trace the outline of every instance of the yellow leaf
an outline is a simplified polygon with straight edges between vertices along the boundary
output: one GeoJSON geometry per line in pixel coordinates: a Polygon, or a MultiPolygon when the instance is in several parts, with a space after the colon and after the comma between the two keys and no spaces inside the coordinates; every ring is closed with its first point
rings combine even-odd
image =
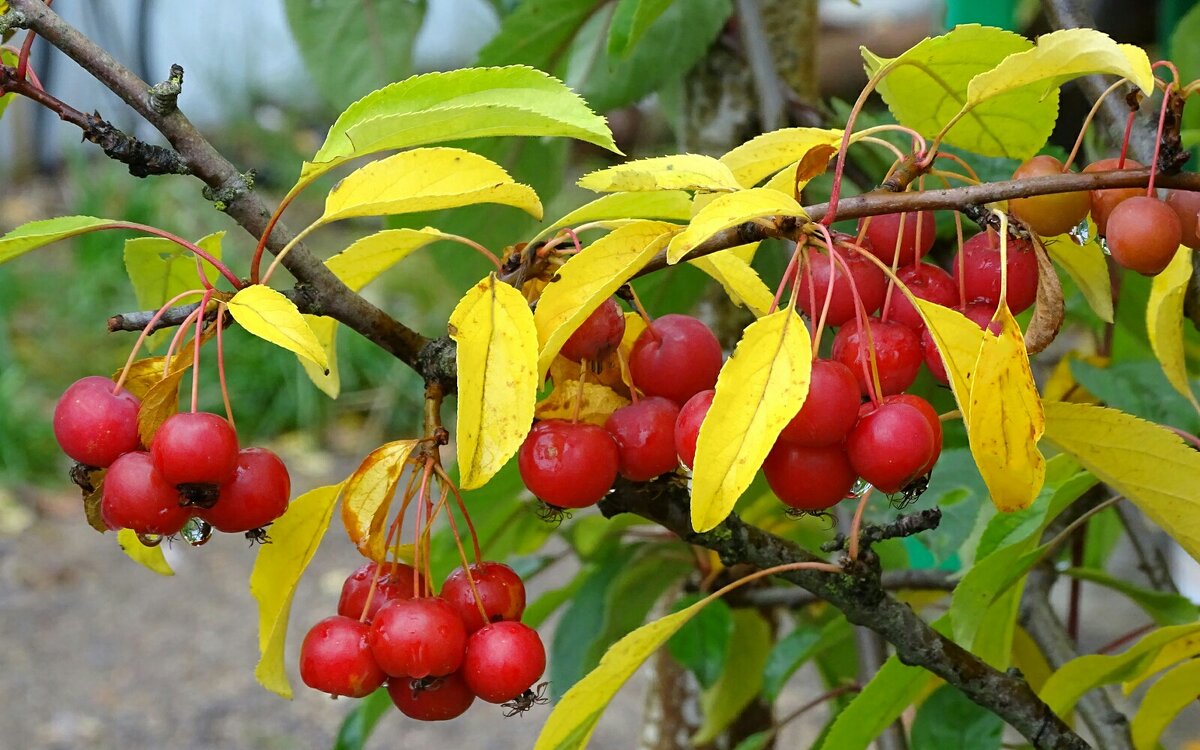
{"type": "Polygon", "coordinates": [[[534,317],[540,349],[538,356],[538,375],[544,377],[558,352],[569,337],[600,304],[614,293],[662,249],[678,227],[670,223],[654,221],[638,221],[620,228],[601,238],[570,258],[557,272],[558,281],[548,284],[538,302],[534,317]]]}
{"type": "Polygon", "coordinates": [[[329,525],[342,483],[314,489],[294,499],[283,516],[273,523],[271,529],[271,543],[260,547],[249,581],[250,592],[258,604],[259,614],[258,644],[261,657],[255,669],[255,677],[264,688],[290,700],[292,693],[284,662],[284,648],[292,600],[301,576],[315,553],[329,525]]]}
{"type": "MultiPolygon", "coordinates": [[[[963,417],[964,424],[968,423],[970,412],[970,390],[975,368],[983,342],[984,332],[979,326],[959,312],[915,297],[911,297],[926,324],[944,364],[951,388],[963,417]]],[[[898,291],[907,291],[897,286],[898,291]]]]}
{"type": "Polygon", "coordinates": [[[791,196],[766,188],[753,188],[718,197],[699,211],[688,227],[671,241],[667,254],[669,263],[676,263],[692,250],[717,233],[751,220],[772,216],[789,216],[807,218],[803,209],[791,196]]]}
{"type": "Polygon", "coordinates": [[[1128,676],[1122,683],[1122,690],[1125,695],[1129,695],[1146,680],[1170,666],[1195,657],[1200,654],[1200,633],[1190,632],[1171,641],[1157,651],[1152,660],[1141,662],[1137,673],[1128,676]]]}
{"type": "Polygon", "coordinates": [[[172,368],[172,372],[154,383],[144,395],[137,416],[138,432],[142,445],[149,446],[161,424],[178,411],[179,388],[186,370],[172,368]]]}
{"type": "Polygon", "coordinates": [[[1148,337],[1151,347],[1162,366],[1167,379],[1174,388],[1188,399],[1196,409],[1200,411],[1200,405],[1189,384],[1184,353],[1182,326],[1184,307],[1184,299],[1192,274],[1192,249],[1182,245],[1168,266],[1153,279],[1146,311],[1148,337]]]}
{"type": "Polygon", "coordinates": [[[999,335],[984,332],[971,390],[969,416],[965,419],[971,452],[996,506],[1002,511],[1014,511],[1028,507],[1038,495],[1045,480],[1045,460],[1037,446],[1045,427],[1045,420],[1020,329],[1005,304],[997,313],[1001,329],[999,335]]]}
{"type": "Polygon", "coordinates": [[[709,602],[705,599],[682,610],[640,627],[623,637],[607,650],[596,668],[570,688],[557,703],[545,723],[533,750],[577,750],[586,746],[605,708],[620,688],[648,658],[709,602]]]}
{"type": "Polygon", "coordinates": [[[1053,670],[1041,649],[1023,627],[1017,625],[1014,631],[1012,660],[1014,668],[1019,669],[1031,688],[1035,691],[1040,691],[1051,674],[1053,670]]]}
{"type": "Polygon", "coordinates": [[[410,455],[417,444],[418,440],[401,440],[388,443],[372,451],[344,483],[342,506],[342,519],[350,539],[363,555],[378,562],[384,561],[386,553],[386,521],[396,486],[405,468],[410,455]]]}
{"type": "Polygon", "coordinates": [[[736,180],[742,187],[749,188],[755,186],[764,178],[796,163],[816,147],[839,147],[843,136],[842,130],[797,127],[777,130],[760,135],[726,153],[720,160],[731,169],[736,180]]]}
{"type": "Polygon", "coordinates": [[[136,533],[129,529],[121,529],[117,536],[117,541],[121,549],[128,557],[157,574],[165,576],[173,576],[174,572],[165,559],[161,545],[149,546],[143,545],[138,538],[136,533]]]}
{"type": "Polygon", "coordinates": [[[1154,91],[1153,73],[1146,53],[1135,45],[1118,44],[1100,31],[1085,27],[1055,31],[1039,37],[1033,49],[1010,55],[989,71],[976,75],[968,84],[966,109],[995,96],[1027,86],[1040,85],[1047,93],[1073,78],[1095,73],[1110,74],[1129,79],[1148,96],[1154,91]]]}
{"type": "Polygon", "coordinates": [[[1134,503],[1152,520],[1175,539],[1193,558],[1200,560],[1200,486],[1195,479],[1200,476],[1200,453],[1185,444],[1179,436],[1165,428],[1113,409],[1065,402],[1045,402],[1046,439],[1075,458],[1098,478],[1134,503]]]}
{"type": "Polygon", "coordinates": [[[1113,319],[1112,288],[1107,264],[1103,252],[1095,238],[1097,237],[1095,225],[1089,222],[1089,242],[1080,247],[1068,234],[1046,240],[1045,247],[1052,259],[1065,270],[1082,293],[1089,306],[1101,320],[1111,323],[1113,319]]]}
{"type": "Polygon", "coordinates": [[[617,409],[628,405],[631,401],[605,385],[584,381],[582,392],[578,380],[565,380],[555,383],[554,391],[536,406],[535,415],[539,420],[554,419],[573,419],[577,414],[580,421],[603,427],[609,415],[617,409]],[[579,403],[578,413],[575,403],[579,403]]]}
{"type": "Polygon", "coordinates": [[[541,230],[530,242],[535,242],[564,227],[574,227],[584,223],[603,222],[626,219],[659,219],[671,221],[688,221],[691,217],[692,198],[686,191],[663,191],[651,192],[620,192],[603,195],[564,216],[541,230]]]}
{"type": "Polygon", "coordinates": [[[250,333],[310,360],[323,369],[328,368],[328,359],[320,342],[293,302],[275,289],[256,283],[239,290],[228,303],[230,313],[237,322],[250,333]]]}
{"type": "Polygon", "coordinates": [[[312,382],[329,397],[335,399],[340,395],[340,371],[338,365],[336,344],[338,328],[338,322],[330,317],[306,315],[304,317],[325,354],[328,364],[327,369],[322,369],[307,358],[298,356],[297,358],[312,382]]]}
{"type": "Polygon", "coordinates": [[[1108,358],[1096,355],[1082,356],[1074,352],[1069,352],[1056,364],[1045,384],[1042,391],[1044,401],[1066,401],[1080,403],[1099,404],[1099,400],[1085,388],[1076,381],[1070,365],[1072,361],[1082,361],[1097,367],[1107,367],[1110,362],[1108,358]]]}
{"type": "Polygon", "coordinates": [[[589,173],[577,182],[580,187],[597,192],[634,192],[676,190],[717,192],[731,192],[739,189],[740,185],[728,167],[716,159],[704,155],[684,154],[678,155],[639,159],[589,173]]]}
{"type": "Polygon", "coordinates": [[[450,336],[457,342],[458,408],[456,438],[462,490],[483,486],[516,452],[526,437],[532,423],[539,379],[537,368],[537,334],[532,313],[525,298],[511,286],[497,281],[493,273],[473,287],[459,302],[449,319],[450,336]]]}
{"type": "Polygon", "coordinates": [[[353,172],[336,185],[327,197],[325,211],[317,223],[326,223],[351,217],[388,215],[445,209],[483,203],[495,203],[520,208],[538,219],[542,218],[542,206],[533,188],[515,182],[501,166],[484,157],[462,149],[437,147],[412,149],[371,163],[353,172]]]}
{"type": "Polygon", "coordinates": [[[692,485],[691,524],[697,532],[709,531],[725,519],[754,477],[782,429],[798,412],[808,393],[812,356],[810,338],[802,320],[791,309],[784,309],[759,319],[746,328],[737,348],[721,369],[713,402],[699,432],[692,485]]]}
{"type": "MultiPolygon", "coordinates": [[[[688,261],[693,265],[699,268],[722,285],[730,299],[737,305],[747,307],[757,318],[766,315],[773,301],[774,295],[751,266],[734,252],[737,247],[688,261]]],[[[747,246],[753,250],[757,243],[747,246]]]]}
{"type": "Polygon", "coordinates": [[[1171,670],[1152,685],[1143,697],[1139,708],[1129,726],[1135,750],[1154,750],[1159,747],[1159,737],[1177,715],[1200,695],[1200,661],[1193,660],[1171,670]]]}

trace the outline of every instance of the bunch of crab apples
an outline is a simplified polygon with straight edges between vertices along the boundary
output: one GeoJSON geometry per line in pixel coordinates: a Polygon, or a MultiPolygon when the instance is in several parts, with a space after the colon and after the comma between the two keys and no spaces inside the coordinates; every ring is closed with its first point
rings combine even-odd
{"type": "Polygon", "coordinates": [[[68,456],[89,470],[105,469],[102,488],[101,515],[110,529],[129,529],[143,536],[164,537],[176,534],[195,516],[217,530],[264,539],[263,529],[286,511],[290,495],[290,478],[284,463],[275,453],[263,448],[239,449],[237,434],[226,418],[203,412],[178,413],[168,418],[155,433],[148,450],[144,450],[138,430],[139,399],[107,378],[91,375],[72,384],[56,404],[52,426],[60,446],[68,456]]]}
{"type": "Polygon", "coordinates": [[[526,597],[522,579],[508,566],[495,562],[482,562],[454,571],[443,584],[440,595],[433,596],[428,581],[411,566],[397,562],[369,563],[354,571],[344,583],[336,614],[313,625],[301,646],[300,672],[305,685],[333,696],[364,697],[385,684],[392,701],[405,716],[424,721],[446,721],[463,714],[477,698],[506,707],[510,714],[526,710],[543,699],[532,689],[545,670],[545,650],[537,631],[521,623],[526,597]]]}

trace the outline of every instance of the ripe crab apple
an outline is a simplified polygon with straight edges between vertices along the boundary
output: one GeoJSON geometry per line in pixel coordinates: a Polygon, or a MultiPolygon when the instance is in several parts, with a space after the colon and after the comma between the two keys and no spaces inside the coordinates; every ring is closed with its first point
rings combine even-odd
{"type": "Polygon", "coordinates": [[[140,444],[137,423],[140,401],[123,387],[114,394],[114,381],[100,376],[89,376],[76,381],[64,393],[55,407],[53,425],[55,436],[64,453],[77,462],[92,467],[108,467],[121,455],[137,450],[140,444]]]}
{"type": "Polygon", "coordinates": [[[128,528],[138,533],[168,536],[180,531],[191,515],[189,509],[181,505],[178,491],[156,471],[149,453],[140,450],[121,455],[107,470],[102,489],[101,514],[106,523],[113,529],[128,528]]]}
{"type": "Polygon", "coordinates": [[[615,410],[606,420],[605,427],[617,443],[620,454],[619,474],[632,481],[646,481],[675,469],[678,465],[674,436],[674,431],[680,408],[676,403],[663,397],[651,396],[615,410]]]}
{"type": "Polygon", "coordinates": [[[595,361],[601,359],[620,344],[625,331],[625,319],[619,305],[611,297],[604,300],[572,334],[563,345],[560,352],[564,357],[576,362],[584,360],[595,361]]]}
{"type": "Polygon", "coordinates": [[[545,651],[538,632],[518,622],[504,621],[490,624],[473,634],[468,641],[462,669],[462,673],[472,692],[485,701],[501,704],[515,699],[534,685],[544,672],[546,663],[545,651]]]}
{"type": "Polygon", "coordinates": [[[525,486],[543,502],[561,508],[583,508],[597,503],[610,489],[617,476],[620,455],[618,447],[609,432],[596,425],[553,419],[536,423],[518,452],[518,467],[525,486]]]}
{"type": "Polygon", "coordinates": [[[506,621],[519,621],[526,605],[526,593],[522,580],[512,568],[502,563],[484,561],[470,566],[471,580],[467,578],[466,572],[461,566],[452,572],[443,584],[440,594],[459,614],[469,635],[491,622],[506,621]],[[479,594],[479,599],[487,616],[486,620],[481,616],[474,592],[479,594]],[[475,589],[470,586],[473,580],[475,589]]]}
{"type": "Polygon", "coordinates": [[[287,508],[290,495],[290,477],[282,460],[273,452],[264,448],[248,448],[239,452],[238,464],[234,476],[220,487],[217,503],[209,508],[199,508],[196,514],[220,531],[228,533],[244,532],[266,526],[281,516],[287,508]]]}
{"type": "Polygon", "coordinates": [[[936,222],[934,213],[927,211],[912,213],[894,213],[861,218],[858,225],[860,233],[866,223],[865,238],[869,244],[868,249],[883,262],[894,267],[909,265],[930,251],[936,238],[936,222]]]}
{"type": "Polygon", "coordinates": [[[310,629],[301,646],[300,671],[302,679],[309,687],[332,695],[359,698],[367,696],[382,685],[386,676],[375,661],[367,642],[368,626],[358,620],[338,615],[321,620],[310,629]]]}
{"type": "Polygon", "coordinates": [[[698,392],[714,387],[722,365],[723,357],[720,345],[712,331],[700,320],[687,315],[669,314],[654,320],[638,338],[632,349],[629,360],[630,375],[635,386],[649,396],[663,396],[681,405],[698,392]]]}
{"type": "Polygon", "coordinates": [[[391,677],[423,678],[444,676],[457,670],[462,662],[467,637],[465,627],[455,608],[441,597],[427,597],[419,599],[392,600],[374,616],[367,638],[373,656],[381,669],[391,677]]]}
{"type": "Polygon", "coordinates": [[[459,671],[445,676],[436,678],[413,679],[395,678],[388,681],[387,690],[394,705],[406,716],[421,721],[448,721],[461,715],[474,703],[475,697],[459,671]]]}
{"type": "Polygon", "coordinates": [[[678,415],[674,430],[674,437],[675,449],[680,461],[689,468],[693,468],[697,445],[698,434],[704,419],[712,403],[715,393],[715,389],[708,389],[695,395],[685,403],[678,415]]]}

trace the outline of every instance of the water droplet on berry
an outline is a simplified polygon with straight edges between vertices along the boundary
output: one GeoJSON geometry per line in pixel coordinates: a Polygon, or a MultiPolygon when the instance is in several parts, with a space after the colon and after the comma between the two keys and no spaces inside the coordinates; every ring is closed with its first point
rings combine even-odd
{"type": "Polygon", "coordinates": [[[181,530],[180,534],[184,541],[192,546],[201,546],[207,543],[212,535],[213,529],[211,525],[205,521],[197,517],[192,517],[188,522],[181,530]]]}
{"type": "Polygon", "coordinates": [[[851,488],[847,496],[852,499],[859,499],[870,490],[873,489],[873,485],[860,477],[855,482],[851,488]]]}
{"type": "Polygon", "coordinates": [[[137,538],[142,545],[148,547],[157,547],[163,540],[165,536],[158,534],[148,534],[138,533],[137,538]]]}

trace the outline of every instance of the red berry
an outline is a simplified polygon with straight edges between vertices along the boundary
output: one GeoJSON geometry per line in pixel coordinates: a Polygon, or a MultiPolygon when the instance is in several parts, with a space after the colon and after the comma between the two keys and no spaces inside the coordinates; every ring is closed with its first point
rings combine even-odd
{"type": "Polygon", "coordinates": [[[625,331],[625,319],[620,307],[612,298],[607,298],[572,334],[562,346],[560,353],[567,358],[577,362],[584,360],[595,361],[601,359],[620,344],[625,331]]]}
{"type": "MultiPolygon", "coordinates": [[[[1066,233],[1079,224],[1088,213],[1090,206],[1090,198],[1088,192],[1068,192],[1041,195],[1024,198],[1015,198],[1009,201],[1009,211],[1037,234],[1047,237],[1066,233]]],[[[1064,164],[1053,156],[1040,155],[1032,158],[1020,166],[1013,174],[1014,180],[1042,176],[1064,174],[1064,164]]]]}
{"type": "Polygon", "coordinates": [[[367,696],[383,684],[385,675],[373,657],[367,641],[368,626],[352,618],[341,616],[331,616],[316,623],[310,630],[303,641],[300,658],[300,674],[305,684],[312,688],[332,695],[359,698],[367,696]]]}
{"type": "Polygon", "coordinates": [[[152,442],[151,451],[156,467],[163,478],[172,484],[220,485],[230,480],[237,469],[239,458],[238,440],[235,432],[226,419],[215,414],[199,412],[173,414],[159,428],[152,442]]]}
{"type": "MultiPolygon", "coordinates": [[[[915,381],[922,359],[920,340],[913,330],[899,323],[881,321],[877,318],[869,318],[868,323],[871,334],[882,396],[903,391],[915,381]]],[[[869,360],[870,349],[866,338],[860,330],[857,321],[851,321],[840,329],[834,339],[832,351],[833,358],[849,368],[858,382],[861,393],[869,395],[868,380],[871,376],[869,360]]]]}
{"type": "MultiPolygon", "coordinates": [[[[952,273],[956,286],[961,278],[967,300],[986,301],[995,307],[999,301],[1001,286],[1001,260],[999,235],[990,229],[968,239],[953,262],[952,273]]],[[[1038,268],[1036,255],[1029,241],[1010,237],[1006,243],[1008,276],[1006,300],[1010,311],[1015,315],[1029,308],[1036,300],[1038,280],[1038,268]]]]}
{"type": "Polygon", "coordinates": [[[675,449],[680,461],[689,468],[693,467],[697,446],[698,432],[715,396],[715,390],[710,389],[700,392],[687,401],[679,412],[674,429],[674,437],[675,449]]]}
{"type": "Polygon", "coordinates": [[[918,408],[903,402],[886,403],[876,406],[870,404],[864,405],[864,414],[847,438],[847,448],[852,466],[861,477],[883,492],[891,494],[899,491],[915,479],[922,476],[921,472],[934,455],[934,436],[926,418],[918,408]]]}
{"type": "MultiPolygon", "coordinates": [[[[921,335],[922,350],[925,362],[933,377],[944,385],[948,383],[948,378],[943,361],[931,333],[926,328],[921,335]]],[[[998,335],[1002,329],[999,323],[991,321],[995,310],[993,305],[986,303],[974,302],[956,309],[966,317],[974,322],[983,330],[988,330],[994,335],[998,335]]]]}
{"type": "Polygon", "coordinates": [[[817,447],[807,447],[778,441],[763,463],[763,472],[773,492],[787,505],[803,511],[820,511],[833,506],[846,496],[858,477],[850,462],[845,448],[841,443],[817,447]]]}
{"type": "Polygon", "coordinates": [[[140,444],[137,426],[137,417],[140,401],[123,388],[113,395],[114,381],[100,376],[89,376],[76,381],[64,393],[56,405],[53,420],[54,433],[61,448],[73,460],[90,467],[108,467],[121,455],[137,450],[140,444]]]}
{"type": "Polygon", "coordinates": [[[1109,218],[1106,244],[1114,260],[1121,266],[1148,276],[1157,275],[1170,263],[1182,242],[1182,228],[1177,212],[1161,200],[1145,196],[1140,196],[1123,201],[1112,213],[1109,218]]]}
{"type": "Polygon", "coordinates": [[[281,516],[287,507],[290,496],[290,478],[285,465],[275,453],[264,448],[249,448],[241,451],[234,477],[220,487],[218,500],[211,508],[198,510],[197,514],[219,531],[230,533],[244,532],[266,526],[281,516]]]}
{"type": "Polygon", "coordinates": [[[805,402],[794,418],[783,429],[778,440],[802,446],[814,447],[841,443],[856,421],[861,400],[859,387],[852,371],[843,363],[831,360],[818,359],[813,361],[809,391],[805,402]]]}
{"type": "Polygon", "coordinates": [[[1166,195],[1165,201],[1175,212],[1180,222],[1181,230],[1182,244],[1194,249],[1200,248],[1200,192],[1177,190],[1169,190],[1166,195]]]}
{"type": "MultiPolygon", "coordinates": [[[[897,276],[913,295],[920,299],[949,307],[957,304],[959,297],[958,287],[951,275],[939,267],[928,263],[922,263],[916,266],[906,266],[898,271],[897,276]]],[[[899,289],[894,289],[886,311],[882,317],[905,325],[920,333],[925,327],[924,322],[917,310],[904,294],[899,289]]]]}
{"type": "Polygon", "coordinates": [[[506,621],[519,621],[526,605],[526,593],[522,580],[512,568],[501,563],[484,561],[469,567],[476,588],[474,592],[462,567],[453,571],[444,583],[440,595],[456,610],[463,622],[468,634],[473,633],[491,622],[506,621]],[[486,620],[482,617],[476,604],[475,591],[477,591],[487,616],[486,620]]]}
{"type": "Polygon", "coordinates": [[[856,252],[837,251],[847,267],[854,284],[853,289],[841,264],[831,259],[829,255],[815,252],[809,254],[809,262],[802,272],[798,293],[798,305],[813,320],[819,320],[832,278],[832,293],[826,315],[826,324],[834,327],[842,325],[857,314],[852,291],[856,289],[868,315],[878,310],[884,299],[887,281],[882,271],[871,262],[856,252]]]}
{"type": "Polygon", "coordinates": [[[422,599],[393,600],[383,607],[374,618],[367,637],[373,655],[382,670],[390,676],[418,678],[444,676],[458,669],[462,662],[466,640],[466,631],[462,620],[453,606],[440,597],[427,597],[422,599]]]}
{"type": "MultiPolygon", "coordinates": [[[[1134,187],[1132,188],[1117,188],[1094,190],[1090,191],[1090,211],[1093,219],[1097,226],[1098,233],[1102,236],[1106,234],[1107,221],[1112,212],[1120,203],[1129,198],[1145,194],[1145,189],[1134,187]]],[[[1083,169],[1084,173],[1113,171],[1118,170],[1119,158],[1097,160],[1083,169]]],[[[1123,169],[1141,169],[1143,165],[1131,159],[1126,159],[1123,169]]]]}
{"type": "Polygon", "coordinates": [[[500,704],[514,699],[532,687],[544,672],[546,661],[544,646],[536,631],[518,622],[505,621],[488,625],[471,636],[467,644],[462,673],[472,692],[485,701],[500,704]]]}
{"type": "MultiPolygon", "coordinates": [[[[394,600],[412,599],[414,592],[414,580],[417,576],[416,571],[409,565],[396,562],[387,562],[379,576],[366,613],[365,621],[369,623],[383,606],[394,600]]],[[[356,619],[362,617],[378,563],[368,562],[357,569],[345,580],[337,608],[338,614],[356,619]]],[[[429,585],[422,580],[421,592],[429,591],[429,585]]]]}
{"type": "Polygon", "coordinates": [[[583,508],[597,503],[608,492],[616,478],[619,462],[619,450],[611,435],[600,426],[551,419],[535,424],[518,452],[519,471],[526,487],[543,502],[561,508],[583,508]]]}
{"type": "Polygon", "coordinates": [[[113,529],[128,528],[140,534],[171,535],[177,533],[191,516],[189,509],[181,505],[178,491],[161,477],[155,469],[149,453],[140,451],[123,454],[108,469],[103,484],[101,510],[105,522],[113,529]]]}
{"type": "Polygon", "coordinates": [[[723,361],[722,351],[719,343],[709,328],[697,319],[686,315],[670,314],[654,320],[639,337],[632,348],[629,361],[630,374],[635,386],[649,396],[663,396],[681,405],[698,392],[714,387],[723,361]]]}
{"type": "Polygon", "coordinates": [[[679,465],[673,435],[680,408],[674,402],[662,397],[646,397],[637,402],[617,409],[606,419],[605,428],[617,443],[620,455],[619,474],[632,481],[645,481],[673,470],[679,465]]]}
{"type": "Polygon", "coordinates": [[[865,238],[870,244],[866,247],[877,257],[887,264],[897,267],[911,264],[928,253],[932,247],[936,237],[936,222],[933,212],[922,211],[918,213],[888,214],[861,218],[858,225],[860,233],[864,224],[868,222],[865,238]],[[903,234],[897,253],[897,239],[901,234],[901,224],[903,216],[903,234]]]}
{"type": "Polygon", "coordinates": [[[474,703],[475,697],[459,671],[443,677],[415,680],[402,678],[390,680],[387,686],[388,693],[396,707],[406,716],[421,721],[448,721],[461,715],[474,703]]]}
{"type": "Polygon", "coordinates": [[[912,406],[922,413],[933,434],[934,442],[933,455],[920,471],[918,476],[923,476],[929,474],[937,463],[942,448],[943,434],[940,418],[933,406],[926,400],[916,395],[904,393],[889,396],[884,399],[884,403],[904,403],[912,406]]]}

